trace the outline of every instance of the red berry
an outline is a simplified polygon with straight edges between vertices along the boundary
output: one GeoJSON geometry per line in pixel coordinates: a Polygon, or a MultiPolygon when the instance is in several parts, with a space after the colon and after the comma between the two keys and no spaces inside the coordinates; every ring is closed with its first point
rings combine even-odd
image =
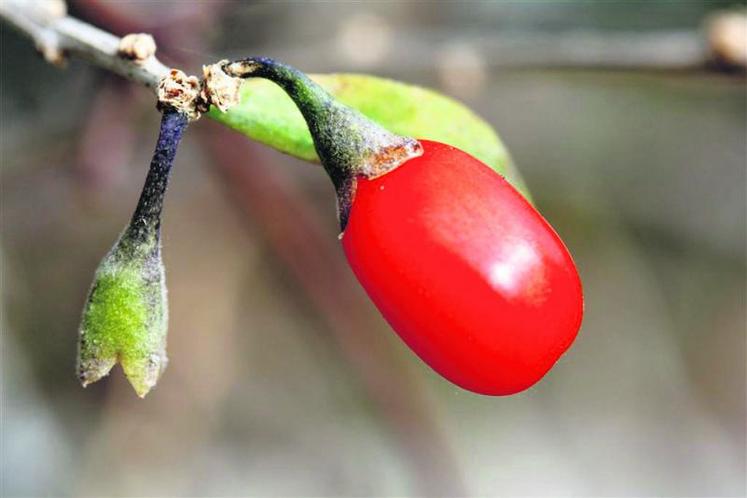
{"type": "Polygon", "coordinates": [[[583,298],[579,276],[569,252],[553,229],[533,207],[497,173],[465,152],[444,144],[395,135],[339,103],[299,70],[266,58],[254,57],[222,65],[227,74],[241,78],[262,77],[279,84],[294,101],[308,123],[318,156],[336,188],[343,247],[354,272],[380,311],[403,340],[433,369],[463,388],[483,394],[505,395],[523,391],[541,379],[575,339],[583,314],[583,298]]]}
{"type": "Polygon", "coordinates": [[[551,226],[515,189],[483,163],[454,147],[421,139],[424,154],[375,179],[359,178],[342,243],[351,267],[377,307],[395,331],[434,370],[461,387],[481,394],[506,395],[521,391],[538,382],[572,343],[580,326],[583,310],[581,282],[570,254],[551,226]]]}

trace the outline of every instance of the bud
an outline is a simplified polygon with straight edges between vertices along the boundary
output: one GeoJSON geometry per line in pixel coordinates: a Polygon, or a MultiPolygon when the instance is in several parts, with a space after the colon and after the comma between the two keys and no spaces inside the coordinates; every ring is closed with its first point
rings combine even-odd
{"type": "Polygon", "coordinates": [[[126,376],[138,395],[143,398],[157,382],[167,363],[166,346],[168,311],[165,272],[161,254],[160,227],[163,201],[177,146],[188,123],[188,119],[184,114],[167,109],[163,115],[158,141],[145,184],[137,207],[128,226],[114,246],[99,265],[85,306],[79,331],[78,377],[84,387],[106,376],[118,360],[121,364],[126,376]]]}

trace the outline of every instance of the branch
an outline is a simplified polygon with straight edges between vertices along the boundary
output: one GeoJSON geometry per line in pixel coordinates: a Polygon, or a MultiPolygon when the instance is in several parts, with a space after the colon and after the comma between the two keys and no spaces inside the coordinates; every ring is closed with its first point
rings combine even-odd
{"type": "Polygon", "coordinates": [[[132,60],[120,55],[121,38],[67,15],[64,0],[3,0],[0,4],[0,17],[22,34],[30,38],[47,61],[57,64],[63,64],[66,56],[75,56],[147,87],[156,92],[159,83],[169,72],[169,68],[163,64],[154,56],[132,60]]]}
{"type": "Polygon", "coordinates": [[[200,79],[194,76],[189,76],[177,69],[169,69],[155,57],[156,46],[152,36],[147,34],[129,34],[122,38],[66,15],[66,6],[63,0],[3,0],[0,4],[0,17],[20,32],[33,40],[37,48],[48,62],[60,65],[64,63],[66,56],[74,55],[153,90],[157,94],[159,108],[172,108],[184,114],[192,121],[197,119],[213,105],[224,112],[238,102],[240,80],[227,75],[220,68],[225,61],[203,67],[204,76],[200,79]]]}
{"type": "MultiPolygon", "coordinates": [[[[500,53],[499,65],[582,67],[660,69],[703,67],[709,60],[718,63],[710,69],[735,69],[743,71],[747,63],[747,16],[744,10],[721,11],[711,16],[706,24],[706,43],[701,43],[701,36],[657,34],[613,37],[606,35],[571,36],[552,40],[534,36],[530,39],[503,40],[495,47],[486,47],[485,53],[500,53]]],[[[134,60],[120,55],[121,38],[67,15],[64,0],[1,0],[0,5],[0,17],[22,34],[30,38],[47,61],[57,64],[63,64],[66,56],[75,56],[147,87],[156,92],[160,81],[169,74],[169,69],[154,56],[134,60]]],[[[410,39],[411,53],[421,53],[416,42],[410,39]]],[[[407,61],[413,65],[418,61],[407,61]]]]}

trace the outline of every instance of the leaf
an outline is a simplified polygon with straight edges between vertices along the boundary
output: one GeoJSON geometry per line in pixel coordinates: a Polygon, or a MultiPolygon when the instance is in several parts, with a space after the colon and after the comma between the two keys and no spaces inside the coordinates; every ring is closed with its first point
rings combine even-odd
{"type": "MultiPolygon", "coordinates": [[[[428,89],[374,76],[351,74],[326,74],[309,76],[343,103],[357,110],[394,133],[443,142],[468,152],[501,174],[529,199],[528,193],[506,149],[491,126],[461,103],[428,89]]],[[[209,116],[255,140],[301,159],[318,162],[312,139],[301,113],[282,89],[270,81],[262,79],[248,79],[242,85],[240,103],[224,113],[212,107],[209,116]]]]}

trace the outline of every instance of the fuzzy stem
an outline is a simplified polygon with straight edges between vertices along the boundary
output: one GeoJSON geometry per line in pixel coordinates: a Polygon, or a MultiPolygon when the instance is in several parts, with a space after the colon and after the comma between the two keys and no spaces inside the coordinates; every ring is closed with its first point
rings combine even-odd
{"type": "Polygon", "coordinates": [[[143,242],[152,237],[159,235],[163,203],[170,173],[178,146],[189,121],[186,115],[172,109],[167,109],[163,112],[158,140],[145,183],[137,206],[133,214],[128,230],[128,237],[134,242],[143,242]]]}
{"type": "Polygon", "coordinates": [[[355,174],[370,177],[380,176],[407,160],[422,153],[419,144],[413,139],[396,135],[369,120],[357,111],[338,102],[305,74],[297,69],[265,57],[254,57],[224,65],[224,71],[229,75],[242,78],[258,77],[267,79],[279,85],[291,98],[300,110],[308,125],[321,162],[337,187],[355,174]]]}
{"type": "Polygon", "coordinates": [[[338,200],[338,214],[341,226],[344,231],[354,194],[356,177],[374,178],[385,174],[410,159],[421,155],[423,151],[419,142],[412,138],[395,135],[369,120],[357,111],[336,101],[321,87],[299,70],[268,58],[252,57],[246,59],[225,64],[222,69],[231,76],[242,78],[258,77],[267,79],[277,84],[289,95],[301,112],[309,127],[319,159],[336,188],[338,200]]]}

